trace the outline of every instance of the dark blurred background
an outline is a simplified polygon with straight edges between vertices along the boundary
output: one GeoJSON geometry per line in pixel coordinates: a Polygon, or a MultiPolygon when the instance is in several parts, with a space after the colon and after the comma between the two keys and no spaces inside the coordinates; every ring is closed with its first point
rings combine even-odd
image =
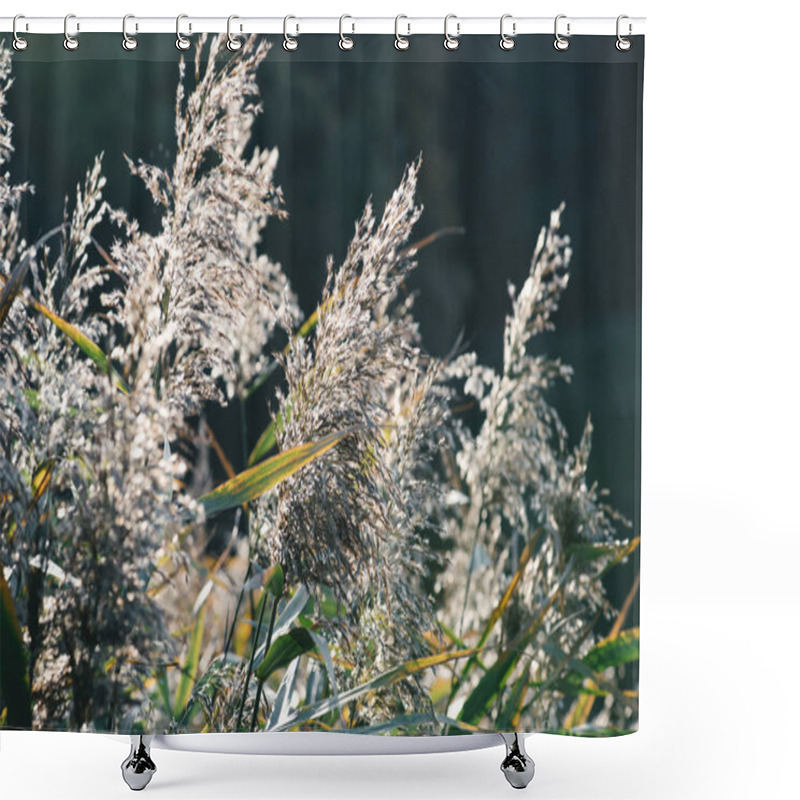
{"type": "MultiPolygon", "coordinates": [[[[264,109],[254,130],[258,144],[280,148],[276,180],[283,188],[290,218],[267,226],[263,249],[284,266],[306,314],[315,309],[324,280],[326,255],[340,261],[368,196],[373,195],[378,216],[408,163],[423,153],[418,199],[425,207],[416,238],[448,226],[463,226],[465,234],[445,237],[422,251],[410,287],[418,293],[416,310],[427,349],[440,356],[450,351],[460,334],[485,364],[500,365],[503,325],[510,306],[506,284],[524,282],[540,227],[548,222],[550,211],[566,201],[562,230],[570,235],[574,252],[570,283],[556,317],[556,332],[540,337],[534,347],[574,367],[572,384],[556,386],[551,397],[576,444],[589,412],[595,427],[590,476],[611,491],[610,502],[632,520],[638,536],[639,471],[641,90],[643,44],[621,55],[607,37],[576,37],[567,53],[556,53],[550,37],[527,37],[509,54],[498,49],[496,37],[465,37],[458,52],[446,53],[438,37],[413,37],[410,51],[397,53],[391,37],[357,37],[354,51],[342,53],[331,36],[304,36],[296,53],[286,54],[277,40],[259,75],[264,109]]],[[[29,240],[60,223],[65,195],[71,195],[98,151],[105,151],[106,198],[154,229],[159,223],[144,187],[130,176],[122,155],[165,166],[174,158],[174,106],[178,56],[172,35],[146,36],[133,54],[123,51],[117,34],[84,36],[78,52],[65,53],[59,37],[31,36],[28,51],[14,55],[14,80],[7,113],[15,124],[11,180],[34,183],[37,193],[25,201],[24,226],[29,240]]],[[[265,392],[251,401],[247,419],[252,445],[267,421],[265,392]]],[[[616,573],[611,589],[618,603],[627,591],[638,563],[616,573]]],[[[238,420],[229,430],[216,430],[230,456],[241,452],[238,420]]],[[[212,426],[224,418],[211,413],[212,426]]]]}

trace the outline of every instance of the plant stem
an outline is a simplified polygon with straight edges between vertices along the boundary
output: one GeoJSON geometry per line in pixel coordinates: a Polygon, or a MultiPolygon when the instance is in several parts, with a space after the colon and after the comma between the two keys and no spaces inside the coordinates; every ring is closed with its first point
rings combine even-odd
{"type": "Polygon", "coordinates": [[[236,723],[235,730],[238,731],[241,725],[249,684],[252,674],[254,660],[266,605],[267,591],[265,590],[262,596],[261,608],[252,647],[245,681],[242,693],[242,697],[236,723]]]}
{"type": "MultiPolygon", "coordinates": [[[[266,643],[265,650],[265,657],[269,651],[271,644],[276,617],[279,598],[277,595],[273,600],[273,605],[266,643]]],[[[251,721],[250,731],[253,732],[255,728],[260,701],[261,693],[263,685],[263,681],[259,680],[258,684],[255,704],[251,721]]]]}

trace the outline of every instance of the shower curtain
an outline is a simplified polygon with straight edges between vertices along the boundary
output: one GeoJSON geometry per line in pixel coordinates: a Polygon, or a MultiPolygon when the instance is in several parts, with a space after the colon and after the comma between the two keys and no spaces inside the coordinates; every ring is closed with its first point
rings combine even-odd
{"type": "Polygon", "coordinates": [[[621,51],[612,36],[575,36],[564,51],[547,35],[519,37],[513,50],[498,48],[498,36],[464,36],[452,51],[436,36],[412,36],[405,50],[390,36],[355,36],[348,51],[329,35],[303,35],[293,51],[278,36],[246,35],[232,51],[225,36],[198,36],[180,53],[171,34],[142,35],[135,51],[121,48],[119,34],[84,34],[72,51],[57,36],[30,36],[27,50],[14,51],[11,35],[0,39],[0,725],[11,728],[121,732],[334,731],[394,735],[452,735],[505,730],[615,736],[638,725],[638,644],[641,303],[641,188],[643,36],[621,51]]]}

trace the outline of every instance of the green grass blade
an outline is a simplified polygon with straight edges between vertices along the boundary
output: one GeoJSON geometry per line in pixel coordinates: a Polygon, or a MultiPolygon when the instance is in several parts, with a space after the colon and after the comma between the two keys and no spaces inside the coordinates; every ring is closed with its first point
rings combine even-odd
{"type": "Polygon", "coordinates": [[[194,627],[191,636],[190,643],[185,662],[183,666],[175,700],[173,719],[179,719],[185,710],[197,677],[203,637],[205,618],[205,609],[203,605],[197,613],[194,627]]]}
{"type": "Polygon", "coordinates": [[[161,702],[161,706],[164,711],[169,717],[173,716],[169,687],[169,682],[166,668],[159,671],[156,678],[157,690],[157,697],[161,702]]]}
{"type": "Polygon", "coordinates": [[[262,459],[276,446],[277,442],[276,434],[277,430],[276,425],[277,418],[276,417],[262,433],[255,445],[248,458],[248,465],[252,465],[258,462],[262,459]]]}
{"type": "Polygon", "coordinates": [[[604,566],[600,576],[603,576],[615,566],[634,552],[640,544],[640,536],[622,545],[599,544],[583,542],[571,545],[566,551],[566,556],[575,558],[577,566],[584,567],[595,561],[612,557],[608,564],[604,566]]]}
{"type": "Polygon", "coordinates": [[[283,608],[277,619],[274,634],[276,637],[285,633],[305,609],[310,606],[310,598],[311,596],[306,587],[301,585],[297,589],[292,597],[283,608]]]}
{"type": "Polygon", "coordinates": [[[539,732],[541,733],[583,738],[608,738],[626,736],[636,732],[637,729],[622,729],[610,727],[605,728],[597,727],[584,727],[579,730],[575,730],[566,728],[558,729],[544,729],[539,732]]]}
{"type": "Polygon", "coordinates": [[[527,647],[537,634],[549,610],[560,595],[564,585],[574,565],[574,560],[569,560],[556,587],[527,628],[500,654],[497,660],[483,676],[475,688],[465,701],[459,714],[458,719],[468,724],[478,725],[505,687],[508,678],[527,647]]]}
{"type": "Polygon", "coordinates": [[[30,260],[27,256],[17,265],[5,283],[0,294],[0,328],[4,324],[13,302],[21,288],[29,267],[30,260]]]}
{"type": "Polygon", "coordinates": [[[289,703],[291,699],[300,663],[299,659],[296,659],[287,670],[282,679],[277,692],[267,724],[267,727],[274,727],[279,724],[290,712],[289,703]]]}
{"type": "Polygon", "coordinates": [[[639,628],[634,628],[613,634],[596,644],[579,663],[571,662],[572,671],[562,682],[562,690],[567,694],[575,694],[580,695],[565,722],[566,729],[585,726],[592,711],[595,697],[607,694],[608,686],[603,683],[601,676],[604,670],[638,660],[639,656],[639,628]]]}
{"type": "Polygon", "coordinates": [[[315,648],[314,640],[306,628],[295,628],[273,641],[269,650],[255,671],[256,677],[260,683],[265,682],[274,671],[287,666],[296,658],[315,648]]]}
{"type": "MultiPolygon", "coordinates": [[[[317,649],[322,656],[326,671],[331,692],[332,699],[338,703],[338,691],[333,662],[328,643],[322,635],[311,630],[308,631],[314,641],[317,649]]],[[[345,722],[341,712],[341,706],[339,704],[339,715],[344,728],[345,722]]]]}
{"type": "Polygon", "coordinates": [[[610,667],[614,667],[637,660],[639,656],[639,627],[622,631],[615,636],[606,638],[593,647],[582,660],[585,665],[595,672],[601,672],[610,667]]]}
{"type": "Polygon", "coordinates": [[[520,652],[509,650],[501,655],[493,665],[482,677],[478,684],[466,699],[458,716],[458,720],[470,724],[478,725],[504,689],[509,676],[520,657],[520,652]]]}
{"type": "Polygon", "coordinates": [[[600,575],[600,577],[604,577],[607,573],[633,553],[640,546],[640,537],[636,537],[621,549],[604,569],[600,575]]]}
{"type": "Polygon", "coordinates": [[[278,413],[269,425],[262,433],[248,458],[248,465],[252,465],[262,460],[277,444],[277,433],[282,432],[285,422],[291,418],[291,406],[287,400],[285,407],[285,414],[278,413]]]}
{"type": "MultiPolygon", "coordinates": [[[[484,647],[495,625],[506,611],[515,591],[520,583],[528,563],[542,533],[540,528],[525,546],[520,557],[518,567],[500,601],[493,611],[477,645],[479,649],[484,647]]],[[[478,658],[473,656],[468,662],[461,676],[461,681],[463,681],[478,658]]]]}
{"type": "Polygon", "coordinates": [[[205,510],[207,516],[242,505],[255,499],[287,478],[329,450],[355,429],[349,429],[330,434],[314,442],[304,444],[278,454],[244,471],[199,499],[205,510]]]}
{"type": "Polygon", "coordinates": [[[338,709],[365,694],[391,685],[400,680],[428,668],[454,660],[470,656],[475,653],[475,649],[469,649],[437,654],[406,662],[399,666],[380,674],[373,679],[365,683],[344,692],[340,692],[337,699],[330,697],[324,699],[301,710],[287,721],[273,729],[277,731],[287,730],[338,709]]]}
{"type": "Polygon", "coordinates": [[[348,733],[363,735],[369,735],[390,733],[400,728],[413,728],[423,725],[429,725],[438,721],[436,716],[432,713],[410,713],[408,714],[400,714],[389,720],[367,726],[356,727],[345,731],[348,733]]]}
{"type": "Polygon", "coordinates": [[[283,594],[284,586],[284,575],[283,570],[280,564],[277,563],[270,566],[267,570],[264,576],[264,588],[271,593],[274,597],[279,598],[283,594]]]}
{"type": "Polygon", "coordinates": [[[515,683],[508,700],[505,704],[497,720],[496,727],[498,731],[508,731],[517,730],[516,726],[519,722],[520,713],[523,706],[530,679],[530,660],[523,668],[522,673],[515,683]]]}
{"type": "Polygon", "coordinates": [[[33,307],[49,320],[70,339],[105,373],[113,376],[116,386],[125,394],[130,394],[130,388],[125,380],[117,373],[106,354],[77,327],[67,322],[52,311],[36,301],[32,301],[33,307]]]}
{"type": "Polygon", "coordinates": [[[2,564],[0,564],[0,690],[6,706],[6,726],[14,728],[32,728],[32,708],[31,693],[27,675],[27,651],[22,636],[10,591],[4,576],[2,564]]]}

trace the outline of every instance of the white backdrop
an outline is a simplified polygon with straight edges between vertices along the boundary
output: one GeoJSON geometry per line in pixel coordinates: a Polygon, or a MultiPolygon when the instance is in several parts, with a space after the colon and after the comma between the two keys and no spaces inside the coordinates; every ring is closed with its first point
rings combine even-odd
{"type": "MultiPolygon", "coordinates": [[[[494,6],[483,0],[410,0],[396,5],[385,0],[347,0],[347,7],[303,0],[277,6],[239,0],[234,8],[211,0],[137,0],[127,7],[118,0],[21,0],[3,13],[109,15],[315,15],[458,15],[647,16],[644,130],[644,228],[641,732],[616,740],[585,740],[538,736],[528,741],[538,769],[528,796],[550,798],[788,798],[797,796],[797,635],[800,612],[800,523],[796,509],[800,439],[797,411],[799,257],[797,246],[799,172],[795,42],[800,14],[798,6],[764,1],[744,15],[677,0],[659,5],[643,0],[620,6],[607,2],[494,6]]],[[[402,757],[304,758],[226,756],[154,752],[159,771],[146,793],[161,798],[351,797],[475,798],[508,797],[511,791],[499,771],[502,748],[472,753],[402,757]]],[[[101,735],[0,733],[0,782],[3,798],[105,798],[129,796],[118,771],[128,745],[101,735]]]]}

